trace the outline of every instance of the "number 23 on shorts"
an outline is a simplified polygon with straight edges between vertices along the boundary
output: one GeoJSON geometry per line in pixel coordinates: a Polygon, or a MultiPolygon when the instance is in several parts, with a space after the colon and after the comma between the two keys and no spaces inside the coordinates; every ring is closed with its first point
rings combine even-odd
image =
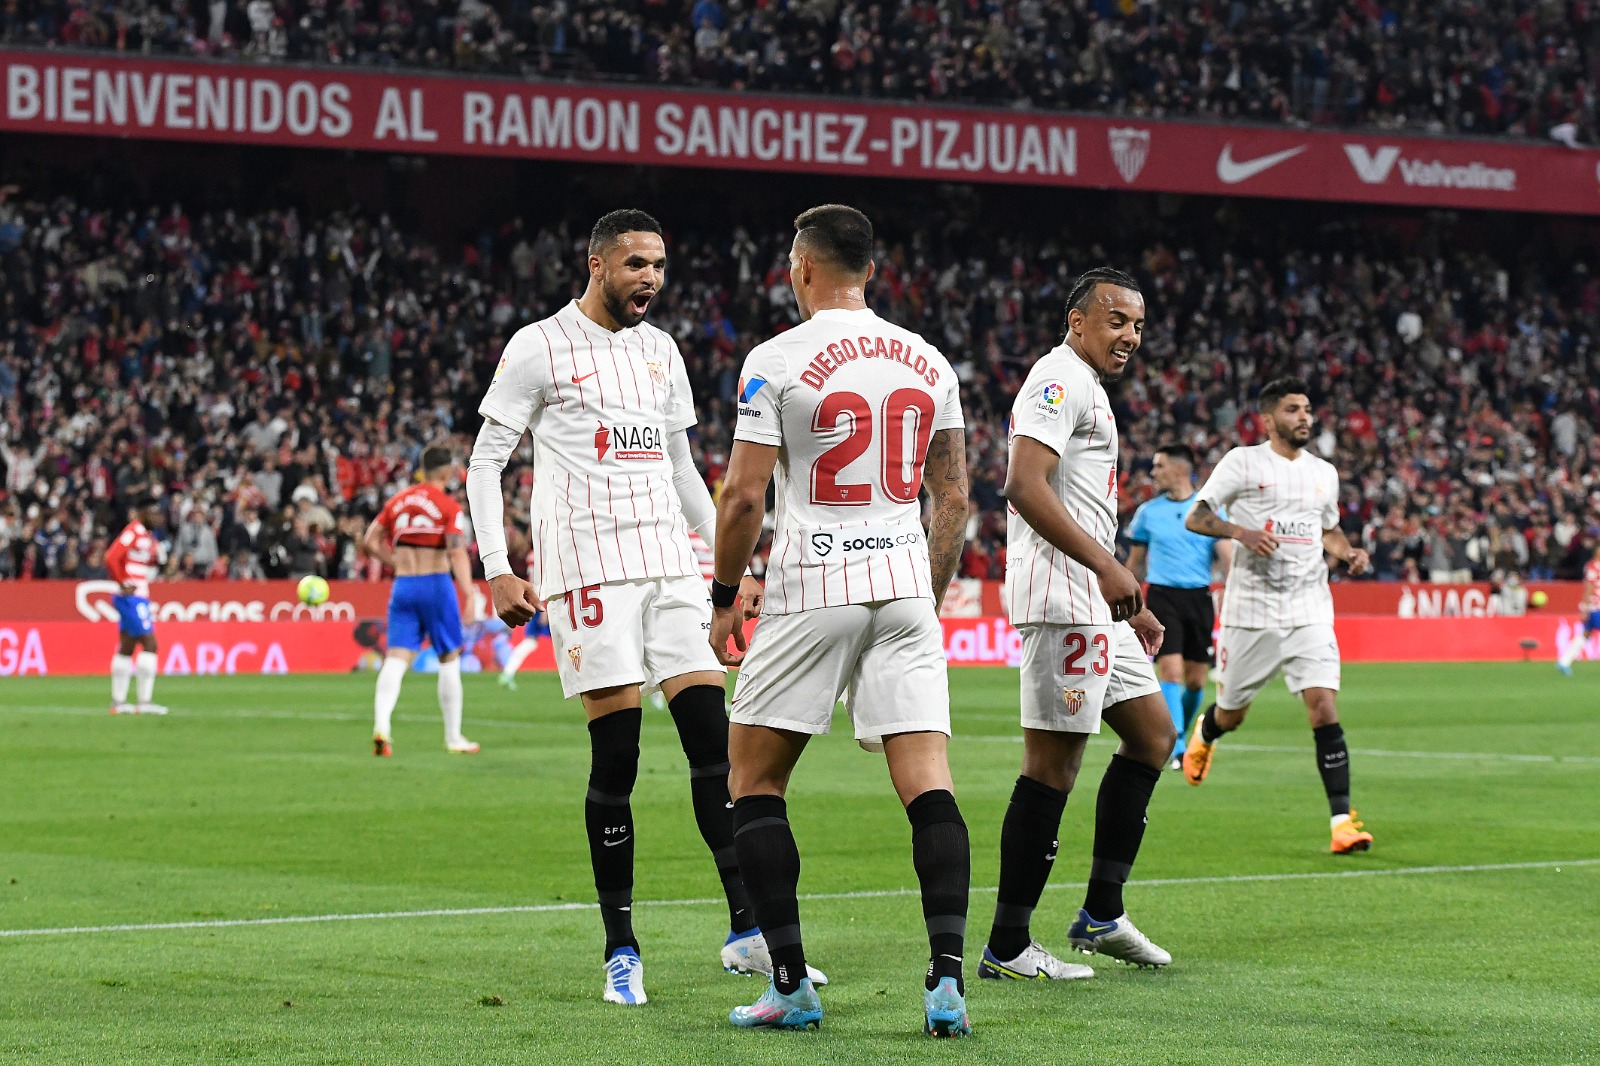
{"type": "Polygon", "coordinates": [[[1101,631],[1088,636],[1080,631],[1069,631],[1063,638],[1064,655],[1062,670],[1064,676],[1084,676],[1091,670],[1097,675],[1105,676],[1109,671],[1109,635],[1101,631]],[[1083,663],[1087,653],[1091,659],[1087,666],[1083,663]]]}

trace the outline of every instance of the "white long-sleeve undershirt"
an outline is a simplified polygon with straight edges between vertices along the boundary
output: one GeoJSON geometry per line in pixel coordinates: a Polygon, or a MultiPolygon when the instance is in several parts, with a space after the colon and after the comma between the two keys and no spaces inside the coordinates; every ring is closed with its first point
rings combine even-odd
{"type": "Polygon", "coordinates": [[[480,555],[486,578],[491,579],[512,573],[505,536],[502,485],[503,472],[520,441],[523,432],[486,419],[477,437],[469,463],[466,485],[480,555]]]}

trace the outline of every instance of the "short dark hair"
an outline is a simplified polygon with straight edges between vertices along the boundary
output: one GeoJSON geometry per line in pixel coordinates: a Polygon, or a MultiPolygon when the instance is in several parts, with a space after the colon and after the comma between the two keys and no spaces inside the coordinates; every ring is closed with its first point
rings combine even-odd
{"type": "Polygon", "coordinates": [[[872,224],[865,214],[855,208],[838,204],[825,204],[803,211],[794,221],[794,226],[808,247],[813,248],[820,259],[851,273],[864,273],[871,265],[874,248],[874,237],[872,224]]]}
{"type": "Polygon", "coordinates": [[[453,464],[453,456],[449,449],[442,447],[428,447],[422,454],[420,467],[425,474],[453,464]]]}
{"type": "Polygon", "coordinates": [[[1258,405],[1264,411],[1273,411],[1283,398],[1289,395],[1310,395],[1310,389],[1305,381],[1298,378],[1285,376],[1271,380],[1262,388],[1257,398],[1258,405]]]}
{"type": "Polygon", "coordinates": [[[622,235],[629,232],[647,232],[662,235],[663,231],[660,223],[651,215],[641,210],[633,209],[619,209],[607,213],[596,221],[591,231],[588,253],[592,255],[602,254],[622,235]]]}
{"type": "Polygon", "coordinates": [[[1170,443],[1157,448],[1156,454],[1164,455],[1170,459],[1180,460],[1186,463],[1192,468],[1196,465],[1196,458],[1193,450],[1189,445],[1182,443],[1170,443]]]}
{"type": "Polygon", "coordinates": [[[1067,332],[1069,315],[1075,309],[1087,315],[1097,285],[1107,284],[1126,289],[1142,295],[1139,285],[1130,275],[1109,266],[1101,266],[1089,270],[1081,274],[1068,294],[1063,321],[1063,332],[1067,332]]]}

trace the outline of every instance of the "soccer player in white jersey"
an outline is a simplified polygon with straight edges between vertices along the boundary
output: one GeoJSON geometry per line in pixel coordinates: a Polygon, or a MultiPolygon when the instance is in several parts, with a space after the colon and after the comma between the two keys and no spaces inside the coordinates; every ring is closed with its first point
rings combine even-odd
{"type": "Polygon", "coordinates": [[[1266,443],[1233,449],[1223,456],[1200,491],[1185,523],[1193,532],[1236,540],[1246,550],[1236,551],[1226,584],[1218,656],[1220,667],[1216,700],[1194,726],[1182,764],[1190,785],[1200,785],[1209,773],[1219,737],[1240,727],[1255,697],[1281,668],[1289,690],[1304,700],[1315,740],[1316,754],[1331,813],[1331,852],[1341,854],[1368,850],[1373,842],[1351,809],[1349,755],[1335,703],[1340,685],[1340,660],[1325,553],[1346,564],[1356,577],[1368,570],[1368,552],[1352,546],[1339,525],[1339,474],[1331,464],[1305,450],[1313,431],[1312,407],[1305,382],[1285,377],[1266,384],[1257,399],[1268,430],[1266,443]],[[1228,521],[1217,516],[1225,507],[1228,521]]]}
{"type": "Polygon", "coordinates": [[[729,1014],[736,1027],[795,1029],[821,1024],[822,1008],[805,966],[796,896],[800,862],[784,799],[789,776],[811,736],[829,732],[836,700],[845,694],[857,741],[886,754],[889,774],[908,816],[931,956],[923,987],[925,1032],[946,1038],[970,1033],[961,974],[970,869],[968,833],[954,798],[948,764],[949,694],[938,608],[960,557],[967,512],[964,428],[956,377],[946,359],[923,338],[878,317],[865,304],[864,290],[873,273],[873,233],[868,217],[850,207],[826,204],[800,214],[790,255],[791,284],[804,322],[753,349],[744,363],[734,444],[718,507],[711,645],[729,666],[728,638],[745,649],[736,588],[761,534],[766,493],[776,471],[776,527],[760,624],[734,690],[730,739],[736,849],[772,956],[772,983],[757,1001],[729,1014]],[[918,500],[924,488],[932,499],[931,526],[924,532],[918,500]]]}
{"type": "Polygon", "coordinates": [[[1022,766],[1003,822],[997,908],[979,971],[986,978],[1058,980],[1093,977],[1090,967],[1065,963],[1032,939],[1030,923],[1058,850],[1057,832],[1089,738],[1107,723],[1122,741],[1099,785],[1088,892],[1067,934],[1072,947],[1142,966],[1165,966],[1172,958],[1141,933],[1127,916],[1122,894],[1142,842],[1149,799],[1174,746],[1176,732],[1148,657],[1160,646],[1163,628],[1143,603],[1138,580],[1113,555],[1118,517],[1118,432],[1103,382],[1119,378],[1142,339],[1146,305],[1134,279],[1108,267],[1083,273],[1068,296],[1064,342],[1034,363],[1013,406],[1009,462],[1004,492],[1009,504],[1005,596],[1009,620],[1022,633],[1021,716],[1024,738],[1022,766]]]}
{"type": "Polygon", "coordinates": [[[520,329],[509,342],[479,410],[485,419],[469,465],[468,491],[496,614],[511,627],[527,624],[544,601],[565,696],[581,696],[591,737],[591,767],[584,813],[605,935],[605,1001],[631,1005],[646,1002],[639,948],[631,923],[636,828],[629,805],[638,770],[643,688],[659,687],[666,697],[687,758],[697,827],[712,853],[728,902],[731,930],[721,956],[728,969],[759,970],[771,966],[736,863],[729,806],[724,670],[704,640],[711,623],[710,602],[688,541],[689,527],[714,536],[715,507],[692,459],[685,431],[697,421],[683,358],[671,336],[643,321],[665,279],[666,253],[659,223],[645,212],[622,209],[599,218],[590,236],[587,290],[555,315],[520,329]],[[525,429],[535,437],[532,585],[511,573],[504,536],[501,474],[525,429]]]}

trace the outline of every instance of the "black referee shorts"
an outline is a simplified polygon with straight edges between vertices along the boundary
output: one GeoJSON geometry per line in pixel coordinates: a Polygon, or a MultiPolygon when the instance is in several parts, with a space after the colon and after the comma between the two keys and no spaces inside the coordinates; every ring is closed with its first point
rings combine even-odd
{"type": "Polygon", "coordinates": [[[1166,630],[1157,656],[1180,654],[1185,661],[1214,664],[1213,634],[1215,617],[1212,597],[1209,588],[1178,588],[1151,584],[1147,587],[1146,604],[1166,630]]]}

